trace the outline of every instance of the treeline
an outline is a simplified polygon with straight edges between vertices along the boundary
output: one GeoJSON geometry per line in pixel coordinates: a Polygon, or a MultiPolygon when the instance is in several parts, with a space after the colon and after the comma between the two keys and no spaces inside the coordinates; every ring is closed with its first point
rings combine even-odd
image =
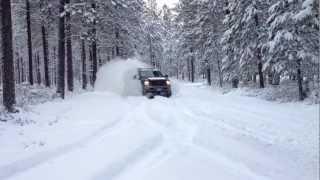
{"type": "Polygon", "coordinates": [[[37,84],[48,87],[57,89],[57,93],[63,98],[65,97],[65,92],[74,90],[76,84],[80,84],[83,89],[93,86],[98,68],[104,63],[116,57],[126,58],[132,56],[138,55],[142,57],[146,57],[150,56],[146,50],[147,43],[146,32],[147,27],[146,18],[146,3],[142,0],[59,0],[55,1],[49,0],[1,0],[1,29],[2,35],[1,44],[2,50],[0,54],[2,58],[2,67],[0,71],[3,96],[3,103],[8,111],[13,112],[15,101],[15,86],[23,83],[31,85],[37,84]]]}
{"type": "Polygon", "coordinates": [[[195,77],[206,77],[209,84],[214,83],[221,87],[231,83],[236,88],[239,83],[244,84],[256,83],[261,88],[269,85],[279,85],[286,80],[295,81],[299,90],[299,99],[303,100],[308,94],[308,83],[316,84],[320,82],[319,71],[319,0],[273,0],[269,1],[261,0],[209,0],[205,1],[191,0],[180,0],[177,6],[172,10],[170,21],[165,27],[171,32],[166,36],[169,42],[165,52],[164,65],[171,75],[175,75],[180,78],[194,81],[195,77]]]}
{"type": "Polygon", "coordinates": [[[64,99],[66,90],[73,91],[76,84],[80,84],[83,89],[93,86],[99,66],[115,57],[121,57],[140,56],[140,59],[180,79],[186,79],[193,82],[198,78],[206,78],[209,85],[213,84],[223,87],[230,84],[237,88],[240,82],[243,86],[254,84],[261,88],[271,85],[279,86],[287,80],[296,81],[300,101],[308,96],[309,83],[316,84],[320,82],[319,63],[319,0],[208,0],[204,1],[194,0],[180,0],[176,7],[170,8],[164,6],[159,9],[155,0],[87,0],[1,0],[1,44],[2,67],[0,71],[4,104],[8,111],[14,111],[15,97],[15,86],[23,83],[32,85],[37,84],[57,89],[57,93],[64,99]]]}

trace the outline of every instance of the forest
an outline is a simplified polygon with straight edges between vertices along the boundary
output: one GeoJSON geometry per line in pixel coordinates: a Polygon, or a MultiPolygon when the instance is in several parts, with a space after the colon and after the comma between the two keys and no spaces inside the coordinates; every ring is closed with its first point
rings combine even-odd
{"type": "Polygon", "coordinates": [[[320,170],[320,128],[320,67],[319,0],[0,0],[0,66],[0,180],[223,180],[319,180],[320,170]]]}
{"type": "Polygon", "coordinates": [[[13,112],[15,108],[17,88],[24,86],[40,85],[56,90],[59,97],[64,98],[66,92],[72,92],[76,88],[90,89],[94,84],[99,67],[104,64],[118,57],[125,59],[132,57],[136,57],[176,78],[192,82],[206,80],[208,85],[223,88],[247,87],[252,88],[279,87],[283,89],[292,89],[296,94],[296,98],[301,101],[310,96],[318,96],[319,83],[320,79],[319,66],[319,0],[270,0],[266,1],[256,0],[249,1],[245,0],[181,0],[172,8],[165,5],[159,8],[155,0],[26,0],[1,0],[1,67],[1,90],[3,98],[3,104],[7,111],[13,112]]]}

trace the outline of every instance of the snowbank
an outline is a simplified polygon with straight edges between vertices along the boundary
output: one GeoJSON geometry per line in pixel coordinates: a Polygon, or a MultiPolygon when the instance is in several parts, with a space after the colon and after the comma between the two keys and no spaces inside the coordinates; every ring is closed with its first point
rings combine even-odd
{"type": "MultiPolygon", "coordinates": [[[[23,83],[21,84],[17,84],[16,87],[16,103],[15,105],[17,109],[22,110],[27,109],[31,105],[35,105],[44,103],[48,101],[52,101],[54,99],[58,97],[54,88],[47,88],[41,85],[36,85],[36,84],[32,86],[27,83],[23,83]]],[[[6,116],[5,110],[2,104],[3,103],[0,103],[0,120],[3,118],[2,115],[6,116]]],[[[2,97],[3,97],[2,93],[3,93],[1,88],[0,91],[0,102],[3,102],[2,101],[2,97]]]]}
{"type": "Polygon", "coordinates": [[[141,62],[134,58],[131,59],[124,60],[122,59],[116,59],[106,64],[100,68],[97,75],[97,79],[94,87],[95,91],[105,91],[117,94],[124,96],[132,96],[141,94],[141,85],[138,80],[133,78],[137,73],[137,68],[143,68],[149,66],[141,62]]]}
{"type": "MultiPolygon", "coordinates": [[[[298,94],[299,94],[297,86],[297,82],[293,81],[286,80],[281,82],[281,85],[266,85],[266,87],[261,89],[262,88],[257,87],[257,84],[252,83],[245,85],[241,85],[240,83],[240,87],[235,89],[228,86],[222,89],[216,89],[224,94],[229,95],[238,95],[242,96],[255,97],[269,101],[275,101],[281,103],[296,102],[300,102],[298,98],[298,94]]],[[[307,104],[319,104],[320,100],[318,96],[320,92],[315,85],[310,84],[310,91],[308,94],[308,96],[303,102],[307,104]]]]}

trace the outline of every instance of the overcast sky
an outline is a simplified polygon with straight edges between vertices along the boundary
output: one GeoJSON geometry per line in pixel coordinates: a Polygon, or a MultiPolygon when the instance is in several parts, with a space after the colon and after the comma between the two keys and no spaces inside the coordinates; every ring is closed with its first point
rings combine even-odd
{"type": "Polygon", "coordinates": [[[160,8],[162,8],[163,5],[166,4],[170,7],[173,7],[174,4],[178,2],[178,0],[157,0],[158,6],[160,8]]]}

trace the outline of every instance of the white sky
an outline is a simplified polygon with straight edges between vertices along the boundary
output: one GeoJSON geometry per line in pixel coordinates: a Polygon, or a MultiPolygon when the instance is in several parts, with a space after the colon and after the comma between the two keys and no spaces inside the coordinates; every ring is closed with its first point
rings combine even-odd
{"type": "Polygon", "coordinates": [[[174,4],[178,2],[178,0],[157,0],[158,6],[158,8],[162,8],[163,5],[166,4],[170,7],[173,7],[174,4]]]}

